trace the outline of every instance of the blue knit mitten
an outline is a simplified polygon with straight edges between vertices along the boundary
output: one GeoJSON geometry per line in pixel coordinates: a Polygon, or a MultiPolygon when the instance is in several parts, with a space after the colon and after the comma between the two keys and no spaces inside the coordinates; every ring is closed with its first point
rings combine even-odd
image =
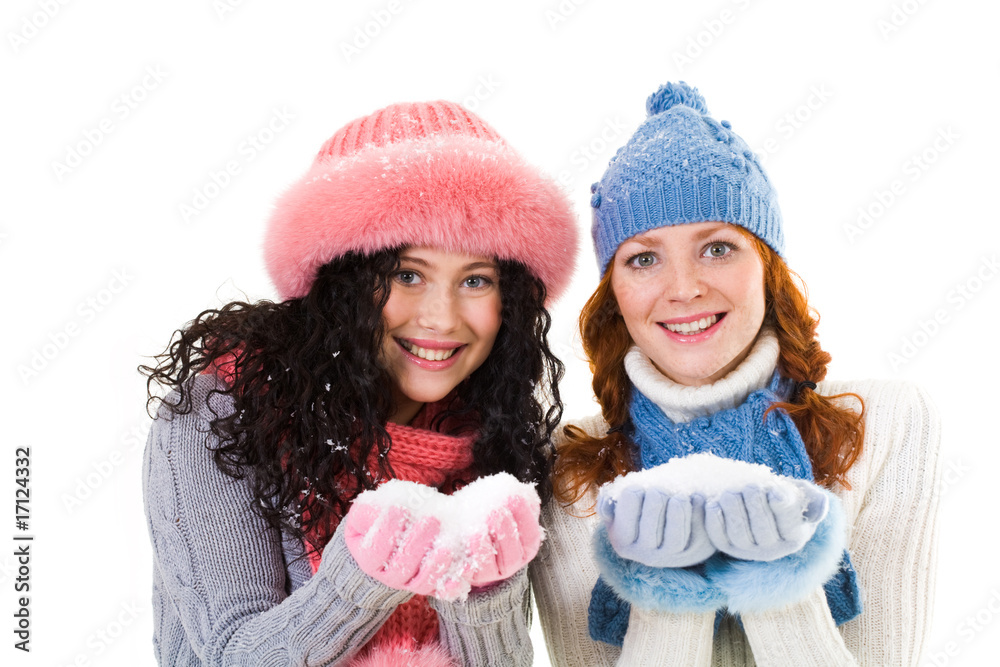
{"type": "Polygon", "coordinates": [[[839,497],[824,489],[819,489],[826,497],[828,508],[825,518],[816,525],[813,535],[799,550],[783,557],[768,561],[758,560],[740,560],[719,554],[705,563],[705,575],[709,582],[725,596],[728,610],[732,613],[748,613],[765,611],[785,606],[803,599],[838,573],[846,545],[846,519],[839,497]]]}
{"type": "Polygon", "coordinates": [[[632,486],[624,489],[614,498],[603,489],[598,498],[597,511],[605,526],[610,544],[618,554],[624,558],[653,567],[685,567],[701,563],[716,551],[705,529],[705,499],[699,495],[673,495],[655,488],[632,486]]]}
{"type": "Polygon", "coordinates": [[[829,504],[828,497],[819,486],[804,480],[783,478],[784,484],[768,489],[756,484],[749,484],[740,491],[727,491],[709,500],[706,506],[705,529],[710,540],[719,551],[739,559],[759,561],[772,561],[799,551],[813,535],[819,522],[826,516],[829,504]]]}

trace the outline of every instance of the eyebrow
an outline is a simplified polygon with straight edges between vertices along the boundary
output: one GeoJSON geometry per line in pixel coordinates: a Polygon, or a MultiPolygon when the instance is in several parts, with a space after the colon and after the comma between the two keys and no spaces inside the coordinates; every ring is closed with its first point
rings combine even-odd
{"type": "MultiPolygon", "coordinates": [[[[699,240],[706,238],[717,233],[722,230],[725,230],[733,226],[728,223],[723,222],[719,222],[711,227],[708,227],[695,234],[695,238],[699,240]]],[[[737,234],[736,230],[732,230],[737,234]]]]}
{"type": "MultiPolygon", "coordinates": [[[[705,228],[694,235],[695,240],[702,240],[730,227],[729,223],[719,221],[715,225],[705,228]]],[[[646,233],[627,239],[626,242],[637,243],[646,247],[655,247],[660,245],[660,242],[646,233]]]]}
{"type": "Polygon", "coordinates": [[[627,239],[624,243],[630,242],[639,244],[645,247],[653,247],[659,245],[659,242],[652,237],[648,237],[645,235],[637,236],[627,239]]]}
{"type": "MultiPolygon", "coordinates": [[[[481,269],[487,269],[498,270],[496,263],[487,261],[477,261],[464,265],[460,270],[467,271],[481,269]]],[[[405,255],[400,255],[400,261],[407,261],[424,267],[433,268],[434,264],[422,258],[405,255]]]]}

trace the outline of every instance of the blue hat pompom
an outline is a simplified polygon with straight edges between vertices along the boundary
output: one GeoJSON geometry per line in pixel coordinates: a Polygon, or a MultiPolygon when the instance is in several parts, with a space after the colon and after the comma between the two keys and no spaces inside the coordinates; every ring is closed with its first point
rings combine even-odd
{"type": "Polygon", "coordinates": [[[684,82],[670,82],[663,85],[646,100],[646,108],[649,116],[659,114],[677,105],[685,105],[704,115],[709,115],[705,99],[696,88],[690,86],[684,82]]]}

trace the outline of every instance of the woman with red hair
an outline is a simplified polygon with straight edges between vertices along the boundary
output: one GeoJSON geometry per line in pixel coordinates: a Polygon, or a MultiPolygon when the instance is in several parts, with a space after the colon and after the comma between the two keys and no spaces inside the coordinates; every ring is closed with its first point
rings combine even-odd
{"type": "Polygon", "coordinates": [[[782,222],[774,189],[754,155],[728,122],[712,119],[698,90],[681,83],[662,86],[647,102],[648,116],[592,189],[593,233],[602,280],[581,315],[581,333],[602,415],[567,426],[555,439],[554,498],[542,513],[549,540],[530,570],[553,665],[916,665],[928,633],[933,584],[939,423],[923,391],[906,383],[824,381],[830,356],[815,339],[817,321],[785,262],[782,222]]]}

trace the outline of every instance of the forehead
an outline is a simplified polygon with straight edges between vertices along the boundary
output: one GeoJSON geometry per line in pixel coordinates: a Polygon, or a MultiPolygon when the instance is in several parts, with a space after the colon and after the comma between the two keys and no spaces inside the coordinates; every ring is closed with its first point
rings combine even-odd
{"type": "Polygon", "coordinates": [[[400,253],[400,262],[409,263],[432,269],[448,269],[457,270],[480,269],[497,269],[497,262],[493,257],[450,250],[431,246],[405,247],[400,253]]]}
{"type": "Polygon", "coordinates": [[[691,241],[700,241],[718,233],[732,233],[739,234],[739,227],[723,222],[711,221],[707,222],[689,223],[661,227],[646,231],[629,238],[623,243],[632,243],[649,247],[660,246],[666,244],[691,241]]]}

